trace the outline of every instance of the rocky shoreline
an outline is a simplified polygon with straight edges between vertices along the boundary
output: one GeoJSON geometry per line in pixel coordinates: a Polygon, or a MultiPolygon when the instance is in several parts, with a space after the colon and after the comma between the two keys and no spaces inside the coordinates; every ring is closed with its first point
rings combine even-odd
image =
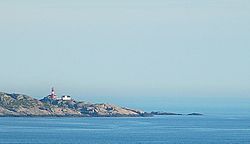
{"type": "Polygon", "coordinates": [[[60,99],[49,99],[46,97],[40,100],[31,97],[26,95],[20,94],[11,94],[0,92],[0,116],[3,117],[9,116],[17,117],[21,117],[25,116],[30,117],[139,117],[150,116],[152,115],[140,110],[131,109],[110,104],[94,104],[82,101],[77,101],[73,99],[65,101],[60,99]]]}
{"type": "MultiPolygon", "coordinates": [[[[11,94],[0,92],[0,117],[151,117],[155,115],[185,115],[183,114],[172,113],[164,112],[150,112],[150,113],[139,110],[122,107],[110,104],[96,104],[90,103],[83,101],[77,101],[73,99],[65,101],[60,99],[48,99],[48,97],[44,97],[43,99],[39,100],[29,96],[21,94],[11,94]]],[[[186,114],[189,115],[201,115],[203,114],[197,113],[186,114]]]]}

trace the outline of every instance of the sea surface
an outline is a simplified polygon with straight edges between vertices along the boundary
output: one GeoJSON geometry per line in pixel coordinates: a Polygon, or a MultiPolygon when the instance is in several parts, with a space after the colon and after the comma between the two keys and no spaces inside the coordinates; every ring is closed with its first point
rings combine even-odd
{"type": "Polygon", "coordinates": [[[162,116],[138,118],[42,118],[22,117],[24,118],[16,117],[0,117],[0,144],[11,143],[39,144],[40,143],[45,144],[49,143],[76,144],[150,144],[250,144],[250,116],[217,116],[205,115],[203,116],[162,116]]]}

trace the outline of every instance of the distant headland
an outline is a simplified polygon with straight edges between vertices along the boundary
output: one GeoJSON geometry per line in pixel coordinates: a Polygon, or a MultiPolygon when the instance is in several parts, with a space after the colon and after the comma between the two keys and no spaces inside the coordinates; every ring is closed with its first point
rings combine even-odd
{"type": "MultiPolygon", "coordinates": [[[[182,114],[171,113],[163,112],[146,112],[139,110],[122,107],[110,104],[95,104],[83,101],[75,101],[72,97],[68,95],[64,95],[58,98],[55,92],[54,88],[52,88],[51,93],[47,96],[39,100],[29,96],[21,94],[11,94],[0,92],[0,116],[19,117],[29,116],[32,117],[38,116],[39,117],[145,117],[157,115],[184,115],[182,114]]],[[[190,115],[203,115],[198,113],[191,113],[190,115]]]]}

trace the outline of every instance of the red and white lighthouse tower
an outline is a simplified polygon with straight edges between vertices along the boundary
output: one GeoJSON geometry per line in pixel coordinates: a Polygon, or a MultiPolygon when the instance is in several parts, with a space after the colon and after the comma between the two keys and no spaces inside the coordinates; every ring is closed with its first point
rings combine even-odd
{"type": "Polygon", "coordinates": [[[50,95],[49,95],[51,99],[56,99],[56,94],[54,88],[55,87],[52,87],[50,95]]]}

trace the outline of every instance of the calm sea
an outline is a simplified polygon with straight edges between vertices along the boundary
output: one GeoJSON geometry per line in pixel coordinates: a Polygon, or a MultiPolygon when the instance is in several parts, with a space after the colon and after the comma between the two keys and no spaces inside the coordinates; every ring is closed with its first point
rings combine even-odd
{"type": "Polygon", "coordinates": [[[207,115],[203,116],[159,116],[148,118],[3,118],[5,117],[0,118],[0,144],[11,143],[51,143],[74,144],[154,144],[229,144],[250,144],[250,117],[246,116],[210,116],[207,115]]]}

